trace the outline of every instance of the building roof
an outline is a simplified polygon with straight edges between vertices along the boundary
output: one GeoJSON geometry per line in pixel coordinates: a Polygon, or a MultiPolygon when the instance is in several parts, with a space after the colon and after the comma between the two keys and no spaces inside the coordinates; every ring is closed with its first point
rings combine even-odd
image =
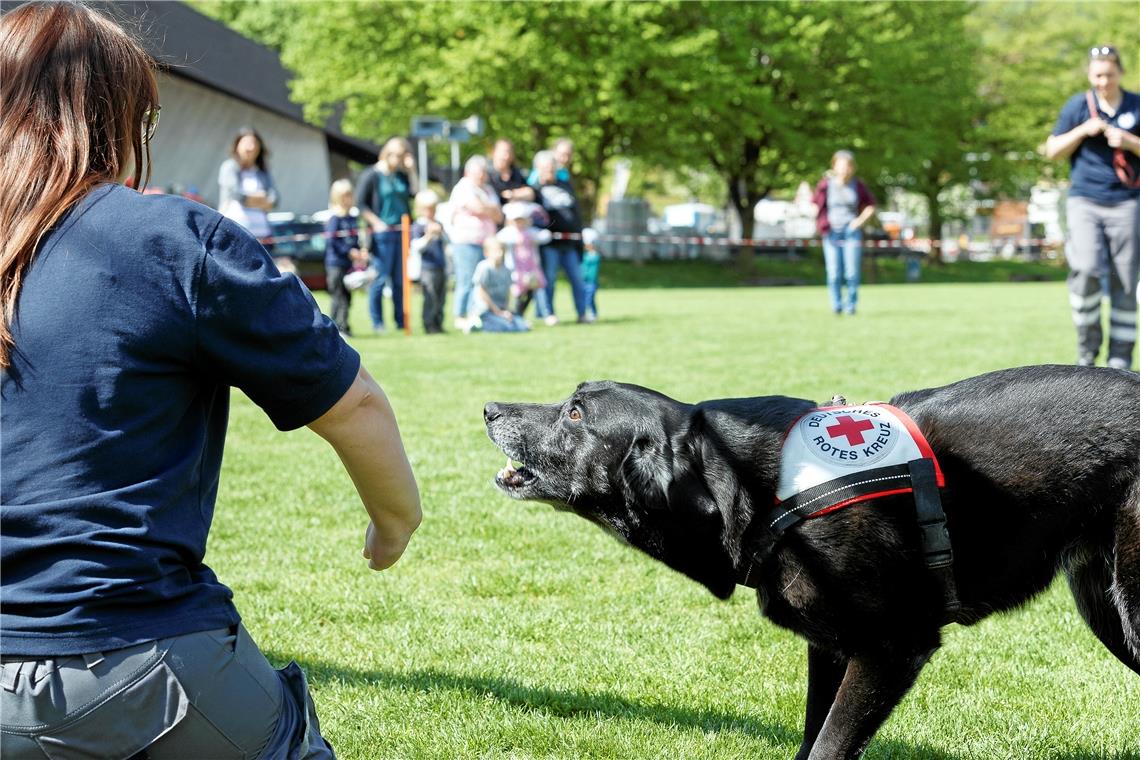
{"type": "MultiPolygon", "coordinates": [[[[149,52],[172,75],[188,79],[298,122],[306,123],[302,107],[290,100],[288,85],[291,75],[284,67],[275,51],[237,33],[220,22],[202,14],[182,2],[145,2],[117,1],[109,3],[118,21],[131,30],[149,52]]],[[[380,148],[375,144],[343,133],[339,127],[340,109],[335,109],[333,118],[323,129],[333,150],[363,163],[374,162],[380,148]]]]}

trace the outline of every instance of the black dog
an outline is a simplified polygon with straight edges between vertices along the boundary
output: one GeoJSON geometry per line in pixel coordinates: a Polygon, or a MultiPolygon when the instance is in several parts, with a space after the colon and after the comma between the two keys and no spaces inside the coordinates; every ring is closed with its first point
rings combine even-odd
{"type": "MultiPolygon", "coordinates": [[[[483,411],[489,436],[513,461],[496,477],[497,486],[516,498],[543,502],[578,514],[727,599],[747,566],[753,568],[762,614],[808,640],[808,689],[804,739],[796,758],[857,758],[940,643],[945,611],[944,587],[924,562],[913,495],[899,494],[799,523],[779,537],[757,518],[773,507],[782,441],[791,424],[817,406],[808,400],[776,396],[706,401],[692,406],[637,386],[607,382],[583,383],[568,400],[552,405],[488,403],[483,411]]],[[[941,497],[953,550],[959,622],[971,624],[994,612],[1016,608],[1047,587],[1059,569],[1064,569],[1082,617],[1105,646],[1128,667],[1140,674],[1140,375],[1118,370],[1045,366],[998,371],[938,388],[900,394],[890,402],[911,417],[925,435],[946,477],[941,497]]]]}

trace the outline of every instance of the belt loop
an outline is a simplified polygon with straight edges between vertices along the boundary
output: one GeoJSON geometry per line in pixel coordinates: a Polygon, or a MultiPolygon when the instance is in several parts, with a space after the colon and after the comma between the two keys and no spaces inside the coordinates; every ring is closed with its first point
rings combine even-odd
{"type": "Polygon", "coordinates": [[[86,653],[81,655],[84,660],[86,665],[89,670],[100,663],[104,661],[105,658],[101,652],[97,652],[93,653],[86,653]]]}
{"type": "Polygon", "coordinates": [[[15,692],[19,676],[25,664],[25,661],[13,661],[0,664],[0,683],[5,691],[15,692]]]}

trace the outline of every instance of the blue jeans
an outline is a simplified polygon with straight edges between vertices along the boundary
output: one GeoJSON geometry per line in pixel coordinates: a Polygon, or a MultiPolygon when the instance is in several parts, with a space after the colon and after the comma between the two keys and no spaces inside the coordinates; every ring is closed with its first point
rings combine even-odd
{"type": "Polygon", "coordinates": [[[586,303],[586,307],[587,311],[596,317],[598,313],[596,303],[596,293],[598,289],[598,282],[584,282],[584,295],[586,303]]]}
{"type": "Polygon", "coordinates": [[[394,320],[398,328],[404,328],[402,255],[401,248],[401,233],[398,229],[374,233],[372,240],[372,265],[379,274],[370,287],[369,296],[369,306],[373,328],[384,326],[383,305],[383,291],[385,284],[389,285],[394,309],[394,320]]]}
{"type": "Polygon", "coordinates": [[[540,247],[540,257],[547,282],[546,292],[551,314],[554,314],[554,298],[555,282],[559,266],[564,270],[570,283],[576,311],[579,318],[584,317],[586,305],[585,289],[580,270],[580,253],[573,244],[556,243],[540,247]]]}
{"type": "Polygon", "coordinates": [[[454,259],[455,279],[454,313],[458,317],[467,317],[469,310],[474,287],[473,280],[475,268],[484,256],[482,246],[475,244],[454,244],[452,248],[454,259]]]}
{"type": "Polygon", "coordinates": [[[521,316],[514,315],[509,319],[490,312],[486,312],[480,316],[481,326],[482,332],[524,332],[530,330],[521,316]]]}
{"type": "Polygon", "coordinates": [[[827,284],[829,290],[832,310],[837,313],[845,310],[849,313],[855,313],[858,297],[858,288],[860,283],[863,234],[861,230],[831,230],[823,239],[823,248],[825,261],[827,284]],[[841,293],[841,286],[845,281],[847,288],[847,300],[845,305],[841,293]]]}

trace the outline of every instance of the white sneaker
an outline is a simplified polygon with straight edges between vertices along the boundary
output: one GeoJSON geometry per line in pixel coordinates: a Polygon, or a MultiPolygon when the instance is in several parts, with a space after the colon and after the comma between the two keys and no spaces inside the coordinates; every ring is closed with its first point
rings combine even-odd
{"type": "Polygon", "coordinates": [[[1127,370],[1131,369],[1131,363],[1127,358],[1121,357],[1113,357],[1108,359],[1107,366],[1110,368],[1127,370]]]}
{"type": "Polygon", "coordinates": [[[552,314],[544,318],[544,323],[548,326],[556,326],[559,322],[558,317],[552,314]]]}

